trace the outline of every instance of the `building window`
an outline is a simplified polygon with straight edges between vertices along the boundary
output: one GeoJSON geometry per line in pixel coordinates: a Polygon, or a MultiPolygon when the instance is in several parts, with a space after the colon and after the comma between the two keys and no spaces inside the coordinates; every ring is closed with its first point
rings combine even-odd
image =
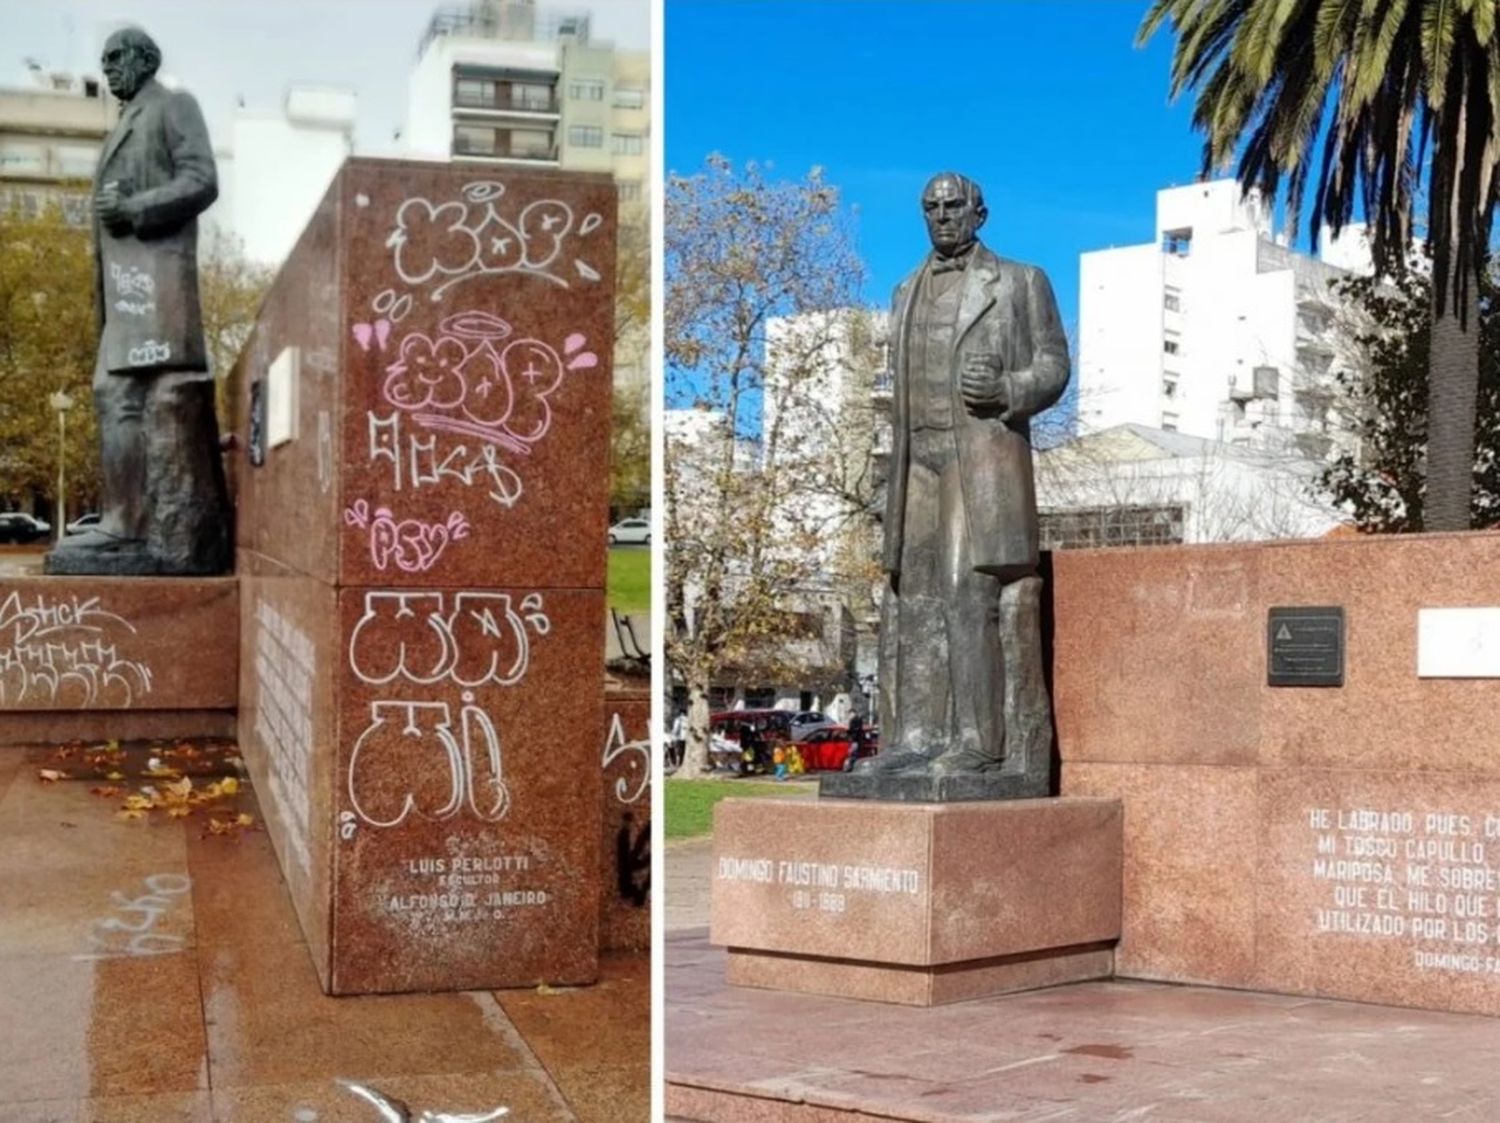
{"type": "Polygon", "coordinates": [[[517,83],[510,86],[510,107],[535,112],[548,112],[554,108],[551,87],[541,84],[517,83]]]}
{"type": "Polygon", "coordinates": [[[1161,422],[1161,427],[1164,431],[1173,432],[1178,430],[1179,417],[1177,413],[1163,412],[1161,422]]]}
{"type": "Polygon", "coordinates": [[[1164,293],[1163,304],[1165,311],[1176,312],[1182,311],[1182,305],[1180,291],[1174,288],[1167,288],[1164,293]]]}
{"type": "Polygon", "coordinates": [[[621,181],[618,185],[620,202],[636,202],[642,198],[642,184],[638,181],[621,181]]]}
{"type": "Polygon", "coordinates": [[[617,108],[634,109],[644,108],[645,102],[645,89],[637,87],[631,87],[617,86],[614,91],[613,100],[613,106],[617,108]]]}
{"type": "Polygon", "coordinates": [[[1162,391],[1164,396],[1170,399],[1176,398],[1178,383],[1175,377],[1164,378],[1162,385],[1162,391]]]}
{"type": "Polygon", "coordinates": [[[1162,242],[1163,252],[1177,256],[1186,256],[1190,251],[1192,236],[1192,227],[1163,231],[1162,242]]]}
{"type": "Polygon", "coordinates": [[[496,110],[518,110],[528,112],[549,112],[554,110],[553,88],[548,84],[537,82],[504,81],[486,78],[455,77],[453,97],[455,107],[496,110]]]}
{"type": "Polygon", "coordinates": [[[571,146],[582,147],[598,148],[603,146],[603,127],[595,126],[574,125],[569,127],[568,136],[568,141],[571,146]]]}
{"type": "Polygon", "coordinates": [[[457,156],[476,156],[525,159],[552,159],[554,145],[552,131],[545,129],[516,129],[488,126],[461,124],[454,128],[453,153],[457,156]]]}
{"type": "Polygon", "coordinates": [[[1179,340],[1174,337],[1167,337],[1163,343],[1163,350],[1165,354],[1174,355],[1179,354],[1180,350],[1179,340]]]}
{"type": "Polygon", "coordinates": [[[454,132],[454,153],[464,155],[495,155],[496,130],[489,127],[457,125],[454,132]]]}
{"type": "Polygon", "coordinates": [[[8,142],[0,146],[0,175],[41,175],[47,172],[47,151],[42,145],[8,142]]]}
{"type": "Polygon", "coordinates": [[[1050,550],[1074,548],[1125,547],[1180,544],[1184,541],[1184,507],[1177,505],[1155,506],[1118,506],[1039,512],[1041,548],[1050,550]]]}
{"type": "Polygon", "coordinates": [[[613,133],[611,137],[611,151],[618,155],[641,155],[644,150],[644,138],[639,134],[613,133]]]}
{"type": "Polygon", "coordinates": [[[454,96],[455,104],[462,106],[492,106],[496,100],[496,83],[491,80],[468,78],[457,78],[455,82],[454,96]]]}
{"type": "Polygon", "coordinates": [[[575,100],[603,101],[605,82],[600,79],[577,79],[569,83],[569,97],[575,100]]]}

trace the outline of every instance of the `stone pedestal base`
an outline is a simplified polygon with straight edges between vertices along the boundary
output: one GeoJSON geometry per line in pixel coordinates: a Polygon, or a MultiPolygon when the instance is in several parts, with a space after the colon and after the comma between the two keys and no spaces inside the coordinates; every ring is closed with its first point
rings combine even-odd
{"type": "Polygon", "coordinates": [[[71,737],[114,738],[188,736],[223,730],[225,714],[237,706],[238,644],[238,583],[236,578],[152,578],[20,576],[0,578],[0,745],[54,741],[71,737]],[[157,715],[147,722],[130,720],[131,713],[157,715]]]}
{"type": "Polygon", "coordinates": [[[1113,944],[1103,943],[929,967],[909,967],[729,949],[726,979],[732,985],[792,991],[917,1006],[934,1006],[1001,994],[1112,977],[1113,971],[1113,944]]]}
{"type": "Polygon", "coordinates": [[[730,949],[730,983],[917,1005],[932,1005],[1110,975],[1121,922],[1122,819],[1119,801],[1068,798],[951,804],[836,801],[727,800],[716,807],[712,877],[711,940],[730,949]]]}

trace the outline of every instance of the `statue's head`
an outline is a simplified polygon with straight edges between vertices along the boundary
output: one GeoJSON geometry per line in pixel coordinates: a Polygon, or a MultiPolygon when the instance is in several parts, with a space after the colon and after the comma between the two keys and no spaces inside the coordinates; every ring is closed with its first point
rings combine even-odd
{"type": "Polygon", "coordinates": [[[161,52],[154,40],[142,29],[130,25],[111,34],[105,44],[101,60],[102,68],[111,93],[121,101],[130,101],[147,81],[154,76],[161,64],[161,52]]]}
{"type": "Polygon", "coordinates": [[[987,216],[982,190],[977,183],[958,173],[946,172],[933,177],[923,190],[922,207],[932,245],[940,255],[947,257],[963,252],[977,240],[977,234],[987,216]]]}

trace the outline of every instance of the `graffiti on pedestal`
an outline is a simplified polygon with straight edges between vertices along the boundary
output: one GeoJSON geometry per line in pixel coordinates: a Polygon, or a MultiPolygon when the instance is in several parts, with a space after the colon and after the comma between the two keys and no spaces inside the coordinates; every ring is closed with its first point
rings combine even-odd
{"type": "Polygon", "coordinates": [[[348,655],[350,669],[359,680],[372,688],[397,685],[443,687],[448,696],[421,698],[382,697],[370,702],[370,723],[357,738],[350,753],[347,789],[350,809],[339,816],[341,837],[352,840],[361,824],[376,829],[395,827],[412,817],[438,822],[464,815],[481,822],[496,822],[506,816],[512,802],[504,778],[502,739],[493,719],[478,702],[479,689],[514,686],[526,676],[534,637],[546,636],[552,627],[539,592],[516,599],[511,594],[489,592],[367,591],[364,613],[351,631],[348,655]]]}
{"type": "Polygon", "coordinates": [[[32,594],[29,598],[14,590],[0,601],[0,705],[48,705],[60,708],[129,707],[152,689],[152,667],[120,651],[120,644],[137,633],[133,623],[103,608],[98,596],[32,594]]]}

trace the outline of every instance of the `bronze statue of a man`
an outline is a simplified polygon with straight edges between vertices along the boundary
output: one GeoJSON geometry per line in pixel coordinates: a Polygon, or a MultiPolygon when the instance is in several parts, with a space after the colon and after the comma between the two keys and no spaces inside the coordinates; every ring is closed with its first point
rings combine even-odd
{"type": "MultiPolygon", "coordinates": [[[[893,436],[885,512],[883,569],[889,574],[882,613],[880,664],[882,754],[865,762],[865,774],[986,775],[1019,770],[1006,751],[1007,726],[1035,742],[1039,721],[1050,739],[1050,723],[1040,662],[1038,536],[1029,419],[1060,399],[1070,374],[1067,344],[1052,289],[1041,269],[999,258],[977,239],[987,213],[980,186],[963,176],[946,172],[928,182],[921,201],[933,252],[895,291],[891,331],[894,378],[893,436]]],[[[1036,768],[1045,762],[1031,761],[1031,787],[1011,794],[1036,794],[1036,768]]]]}
{"type": "Polygon", "coordinates": [[[227,571],[232,561],[230,514],[200,312],[197,276],[197,216],[217,198],[216,170],[208,133],[197,103],[188,93],[168,90],[154,79],[162,58],[156,43],[139,28],[125,28],[108,37],[101,62],[110,90],[124,105],[119,121],[104,144],[95,179],[94,214],[96,297],[100,335],[93,385],[101,442],[102,492],[99,529],[66,539],[46,557],[47,572],[67,574],[212,574],[227,571]]]}

